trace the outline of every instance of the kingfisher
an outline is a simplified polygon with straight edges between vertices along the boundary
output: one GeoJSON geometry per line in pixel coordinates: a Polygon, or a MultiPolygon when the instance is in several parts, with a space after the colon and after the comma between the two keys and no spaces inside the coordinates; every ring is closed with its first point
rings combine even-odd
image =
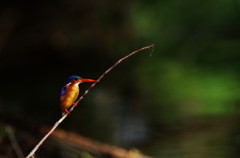
{"type": "Polygon", "coordinates": [[[60,105],[62,113],[63,116],[65,113],[70,114],[70,112],[68,110],[69,107],[73,105],[74,106],[78,105],[75,102],[79,94],[79,92],[80,90],[78,85],[81,83],[88,82],[95,82],[96,80],[82,78],[78,76],[72,76],[68,78],[66,82],[66,85],[62,88],[60,96],[60,105]]]}

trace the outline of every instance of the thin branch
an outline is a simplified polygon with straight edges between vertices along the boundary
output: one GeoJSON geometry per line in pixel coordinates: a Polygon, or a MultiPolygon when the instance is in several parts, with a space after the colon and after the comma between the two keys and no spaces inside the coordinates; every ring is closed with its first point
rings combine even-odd
{"type": "MultiPolygon", "coordinates": [[[[78,104],[84,97],[89,91],[91,89],[99,82],[100,82],[101,79],[113,69],[123,61],[132,56],[144,50],[149,49],[154,47],[153,43],[152,45],[147,46],[139,49],[127,55],[120,59],[108,69],[96,80],[97,81],[93,83],[84,93],[76,102],[78,104]]],[[[70,112],[74,109],[74,105],[70,110],[70,112]]]]}
{"type": "MultiPolygon", "coordinates": [[[[144,47],[137,50],[127,55],[120,59],[108,69],[92,84],[83,94],[76,102],[77,105],[82,99],[83,99],[85,95],[87,95],[90,90],[107,74],[118,65],[123,61],[132,56],[144,50],[146,50],[154,47],[154,45],[150,45],[145,47],[144,47]]],[[[65,114],[56,122],[52,128],[40,141],[33,149],[28,155],[26,158],[33,158],[35,153],[43,143],[49,136],[61,123],[68,115],[69,114],[65,114]]],[[[69,112],[73,111],[76,106],[72,106],[69,111],[69,112]]]]}
{"type": "Polygon", "coordinates": [[[25,157],[20,147],[14,134],[13,130],[11,126],[7,126],[6,125],[5,130],[10,140],[12,147],[16,153],[16,154],[18,157],[19,158],[23,158],[25,157]]]}

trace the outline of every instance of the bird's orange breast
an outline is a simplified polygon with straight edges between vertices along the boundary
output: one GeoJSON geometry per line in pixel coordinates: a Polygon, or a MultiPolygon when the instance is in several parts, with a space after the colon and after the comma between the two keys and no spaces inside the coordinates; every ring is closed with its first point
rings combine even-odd
{"type": "Polygon", "coordinates": [[[60,105],[63,112],[64,110],[69,108],[74,102],[77,98],[79,94],[79,89],[78,85],[70,84],[68,85],[66,85],[66,92],[62,97],[61,95],[60,101],[60,105]]]}

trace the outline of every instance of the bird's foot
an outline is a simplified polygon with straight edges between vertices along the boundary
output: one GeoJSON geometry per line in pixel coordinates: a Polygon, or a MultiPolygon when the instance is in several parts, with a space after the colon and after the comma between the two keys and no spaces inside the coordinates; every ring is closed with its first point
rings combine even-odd
{"type": "Polygon", "coordinates": [[[68,115],[70,115],[70,112],[66,109],[64,109],[65,113],[68,115]]]}
{"type": "Polygon", "coordinates": [[[72,105],[76,107],[77,105],[77,103],[73,103],[72,105]]]}

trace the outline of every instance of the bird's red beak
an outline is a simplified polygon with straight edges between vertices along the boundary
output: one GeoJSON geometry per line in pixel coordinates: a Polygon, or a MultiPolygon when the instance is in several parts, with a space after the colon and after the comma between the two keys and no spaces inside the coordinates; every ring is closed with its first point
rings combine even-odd
{"type": "Polygon", "coordinates": [[[87,82],[95,82],[97,80],[88,79],[80,78],[79,81],[80,83],[87,82]]]}

